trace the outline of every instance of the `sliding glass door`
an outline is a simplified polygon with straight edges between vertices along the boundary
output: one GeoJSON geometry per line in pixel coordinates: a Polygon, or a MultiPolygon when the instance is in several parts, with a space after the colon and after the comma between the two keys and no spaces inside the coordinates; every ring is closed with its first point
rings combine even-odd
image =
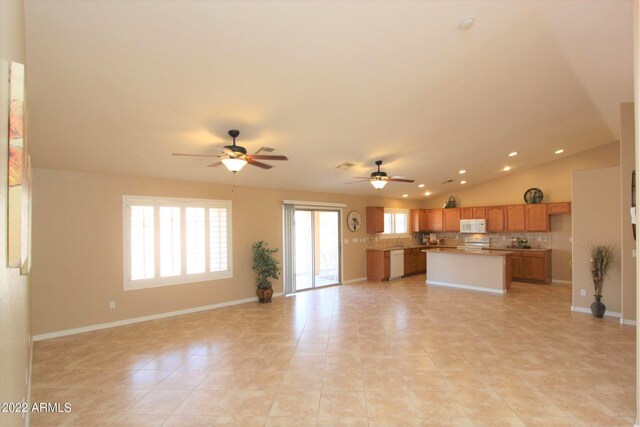
{"type": "Polygon", "coordinates": [[[336,284],[340,283],[340,212],[336,210],[328,210],[296,208],[294,215],[294,273],[295,277],[293,292],[336,284]]]}

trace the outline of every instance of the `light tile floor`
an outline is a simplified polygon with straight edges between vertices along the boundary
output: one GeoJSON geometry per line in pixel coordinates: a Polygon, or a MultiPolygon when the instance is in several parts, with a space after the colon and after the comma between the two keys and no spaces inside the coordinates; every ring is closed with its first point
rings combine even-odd
{"type": "Polygon", "coordinates": [[[71,402],[71,414],[32,413],[32,425],[197,426],[224,425],[251,426],[409,426],[417,425],[518,426],[633,425],[635,410],[635,327],[621,326],[616,319],[598,319],[570,312],[570,287],[560,285],[546,286],[515,283],[509,295],[497,296],[461,290],[425,286],[423,275],[387,283],[359,283],[301,293],[294,297],[278,298],[268,305],[254,303],[44,341],[36,343],[33,369],[32,402],[71,402]]]}

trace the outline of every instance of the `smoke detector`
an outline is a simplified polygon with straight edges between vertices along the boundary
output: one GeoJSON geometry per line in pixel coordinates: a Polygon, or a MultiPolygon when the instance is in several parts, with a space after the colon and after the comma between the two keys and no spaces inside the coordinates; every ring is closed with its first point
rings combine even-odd
{"type": "Polygon", "coordinates": [[[475,20],[473,16],[467,16],[463,18],[462,18],[459,23],[459,28],[463,30],[464,30],[468,29],[472,27],[475,21],[475,20]]]}

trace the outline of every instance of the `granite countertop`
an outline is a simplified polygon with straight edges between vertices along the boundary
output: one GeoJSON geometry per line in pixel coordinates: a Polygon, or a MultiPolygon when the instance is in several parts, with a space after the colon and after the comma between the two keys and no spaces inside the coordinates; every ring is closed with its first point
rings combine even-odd
{"type": "Polygon", "coordinates": [[[486,256],[501,256],[510,255],[514,252],[507,250],[493,250],[495,249],[470,250],[450,248],[431,248],[427,249],[423,249],[422,252],[457,254],[469,255],[486,256]]]}
{"type": "MultiPolygon", "coordinates": [[[[389,251],[393,250],[414,249],[418,248],[421,249],[440,249],[438,248],[447,249],[455,249],[459,246],[451,245],[420,245],[416,246],[410,246],[394,248],[367,248],[368,251],[389,251]]],[[[511,252],[518,251],[525,251],[542,252],[549,251],[552,249],[545,249],[533,248],[529,249],[521,248],[494,247],[491,247],[488,249],[482,248],[483,251],[507,251],[511,252]]]]}
{"type": "Polygon", "coordinates": [[[368,251],[390,251],[394,250],[415,249],[421,249],[426,248],[431,246],[427,245],[419,245],[417,246],[407,246],[403,247],[383,248],[367,248],[368,251]]]}

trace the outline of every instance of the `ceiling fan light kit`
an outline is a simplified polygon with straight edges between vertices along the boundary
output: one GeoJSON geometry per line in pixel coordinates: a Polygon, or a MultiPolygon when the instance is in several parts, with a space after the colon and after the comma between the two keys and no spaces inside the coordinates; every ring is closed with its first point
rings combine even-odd
{"type": "Polygon", "coordinates": [[[387,182],[387,180],[381,179],[372,179],[370,182],[372,186],[378,190],[380,190],[386,186],[387,182]]]}
{"type": "Polygon", "coordinates": [[[235,173],[241,170],[247,163],[247,161],[243,159],[239,158],[234,158],[228,157],[230,158],[225,158],[221,159],[221,161],[226,168],[230,171],[234,173],[235,173]]]}

